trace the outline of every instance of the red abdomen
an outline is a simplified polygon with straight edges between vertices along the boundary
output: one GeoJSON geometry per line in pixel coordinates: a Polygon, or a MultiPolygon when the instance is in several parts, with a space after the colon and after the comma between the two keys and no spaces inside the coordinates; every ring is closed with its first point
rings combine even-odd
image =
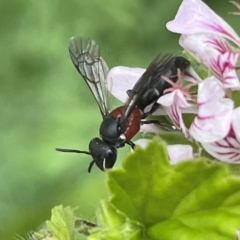
{"type": "MultiPolygon", "coordinates": [[[[139,108],[135,107],[131,112],[130,116],[129,116],[124,125],[123,133],[125,136],[127,141],[131,140],[137,133],[140,129],[140,125],[142,116],[141,110],[139,108]]],[[[123,118],[125,106],[120,106],[112,111],[110,114],[111,115],[117,118],[118,117],[119,117],[123,118]]]]}

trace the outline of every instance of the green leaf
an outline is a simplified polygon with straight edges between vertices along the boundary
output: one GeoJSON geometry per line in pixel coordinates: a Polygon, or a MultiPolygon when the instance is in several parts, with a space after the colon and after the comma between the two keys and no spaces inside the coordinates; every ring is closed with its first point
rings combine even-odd
{"type": "Polygon", "coordinates": [[[52,209],[52,213],[51,220],[46,222],[47,226],[52,230],[55,236],[62,240],[69,240],[74,239],[74,219],[73,210],[69,207],[63,208],[63,206],[57,206],[52,209]]]}
{"type": "MultiPolygon", "coordinates": [[[[232,239],[236,239],[236,230],[240,228],[240,179],[234,176],[230,176],[226,167],[220,163],[207,163],[205,159],[192,160],[184,161],[175,165],[170,165],[168,159],[165,144],[155,141],[150,143],[146,150],[137,147],[135,152],[129,156],[123,164],[123,169],[115,169],[108,172],[108,183],[111,193],[112,193],[110,203],[114,205],[120,213],[125,215],[126,219],[139,223],[145,231],[145,236],[150,239],[162,239],[167,240],[178,239],[215,239],[219,240],[232,239]]],[[[138,238],[142,240],[142,236],[138,238]]]]}
{"type": "MultiPolygon", "coordinates": [[[[51,231],[50,231],[46,229],[41,229],[37,232],[31,232],[27,234],[27,238],[24,240],[58,240],[58,238],[53,236],[51,231]]],[[[19,239],[21,240],[24,238],[19,239]]]]}
{"type": "Polygon", "coordinates": [[[52,232],[56,239],[63,240],[73,240],[80,239],[80,234],[76,231],[75,230],[75,220],[74,211],[75,210],[70,207],[69,206],[64,208],[62,205],[53,208],[52,211],[51,219],[50,221],[46,221],[46,224],[52,232]]]}
{"type": "Polygon", "coordinates": [[[141,226],[137,223],[129,220],[109,202],[107,201],[102,201],[99,209],[97,215],[97,220],[99,227],[92,229],[91,234],[88,238],[90,240],[109,239],[120,240],[125,239],[134,240],[138,240],[142,238],[139,238],[141,230],[141,226]]]}
{"type": "Polygon", "coordinates": [[[42,226],[44,227],[38,231],[32,232],[29,233],[27,239],[25,240],[78,240],[83,239],[81,234],[79,232],[79,226],[76,226],[76,221],[79,220],[75,218],[74,213],[74,208],[73,210],[70,206],[64,208],[62,205],[53,208],[52,211],[51,220],[46,221],[46,226],[42,226]]]}

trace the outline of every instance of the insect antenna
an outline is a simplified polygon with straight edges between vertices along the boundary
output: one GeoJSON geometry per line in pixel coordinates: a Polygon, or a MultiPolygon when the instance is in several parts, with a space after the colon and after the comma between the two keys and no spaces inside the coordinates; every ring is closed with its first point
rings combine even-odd
{"type": "Polygon", "coordinates": [[[96,161],[92,160],[89,165],[88,169],[88,173],[90,173],[93,166],[95,162],[96,161]]]}
{"type": "Polygon", "coordinates": [[[79,153],[88,154],[86,155],[91,155],[91,153],[87,151],[82,151],[74,149],[68,149],[56,148],[55,150],[57,151],[64,152],[79,153]]]}

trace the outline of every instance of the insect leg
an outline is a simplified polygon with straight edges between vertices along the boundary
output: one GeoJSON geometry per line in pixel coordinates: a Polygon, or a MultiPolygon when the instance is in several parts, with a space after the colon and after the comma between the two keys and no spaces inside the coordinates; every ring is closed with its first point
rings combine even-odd
{"type": "Polygon", "coordinates": [[[179,129],[174,126],[167,123],[165,123],[159,120],[153,119],[151,120],[143,120],[141,121],[141,125],[148,124],[152,124],[152,123],[160,126],[165,128],[169,130],[180,131],[179,129]]]}
{"type": "Polygon", "coordinates": [[[142,119],[144,119],[148,117],[150,115],[151,115],[159,108],[160,104],[159,105],[156,101],[152,106],[149,112],[145,112],[142,117],[142,119]]]}
{"type": "Polygon", "coordinates": [[[129,145],[129,147],[130,145],[132,149],[134,149],[136,145],[131,141],[126,141],[125,143],[129,145]]]}

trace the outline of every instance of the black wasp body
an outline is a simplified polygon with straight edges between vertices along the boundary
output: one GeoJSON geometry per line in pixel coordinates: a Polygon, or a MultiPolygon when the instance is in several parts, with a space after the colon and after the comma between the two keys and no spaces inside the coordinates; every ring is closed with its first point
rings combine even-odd
{"type": "MultiPolygon", "coordinates": [[[[159,97],[163,95],[165,90],[172,86],[161,77],[164,76],[175,82],[178,80],[177,73],[178,68],[183,73],[189,67],[190,62],[183,57],[175,56],[171,54],[161,55],[154,59],[132,89],[128,91],[128,98],[124,105],[110,111],[108,100],[108,95],[106,79],[108,71],[107,65],[100,55],[99,48],[95,41],[87,39],[77,38],[70,39],[69,53],[74,65],[87,84],[95,98],[103,118],[99,131],[101,138],[95,138],[90,141],[89,146],[89,151],[83,151],[57,148],[56,150],[64,152],[69,152],[82,153],[91,155],[93,159],[90,164],[88,169],[89,173],[94,163],[103,171],[108,168],[112,168],[117,158],[117,149],[127,144],[134,148],[134,145],[131,140],[139,130],[141,125],[152,123],[151,121],[143,121],[146,117],[157,109],[158,105],[156,102],[159,97]],[[145,107],[154,104],[149,112],[144,112],[145,107]]],[[[153,121],[160,125],[165,125],[160,122],[153,121]]]]}

